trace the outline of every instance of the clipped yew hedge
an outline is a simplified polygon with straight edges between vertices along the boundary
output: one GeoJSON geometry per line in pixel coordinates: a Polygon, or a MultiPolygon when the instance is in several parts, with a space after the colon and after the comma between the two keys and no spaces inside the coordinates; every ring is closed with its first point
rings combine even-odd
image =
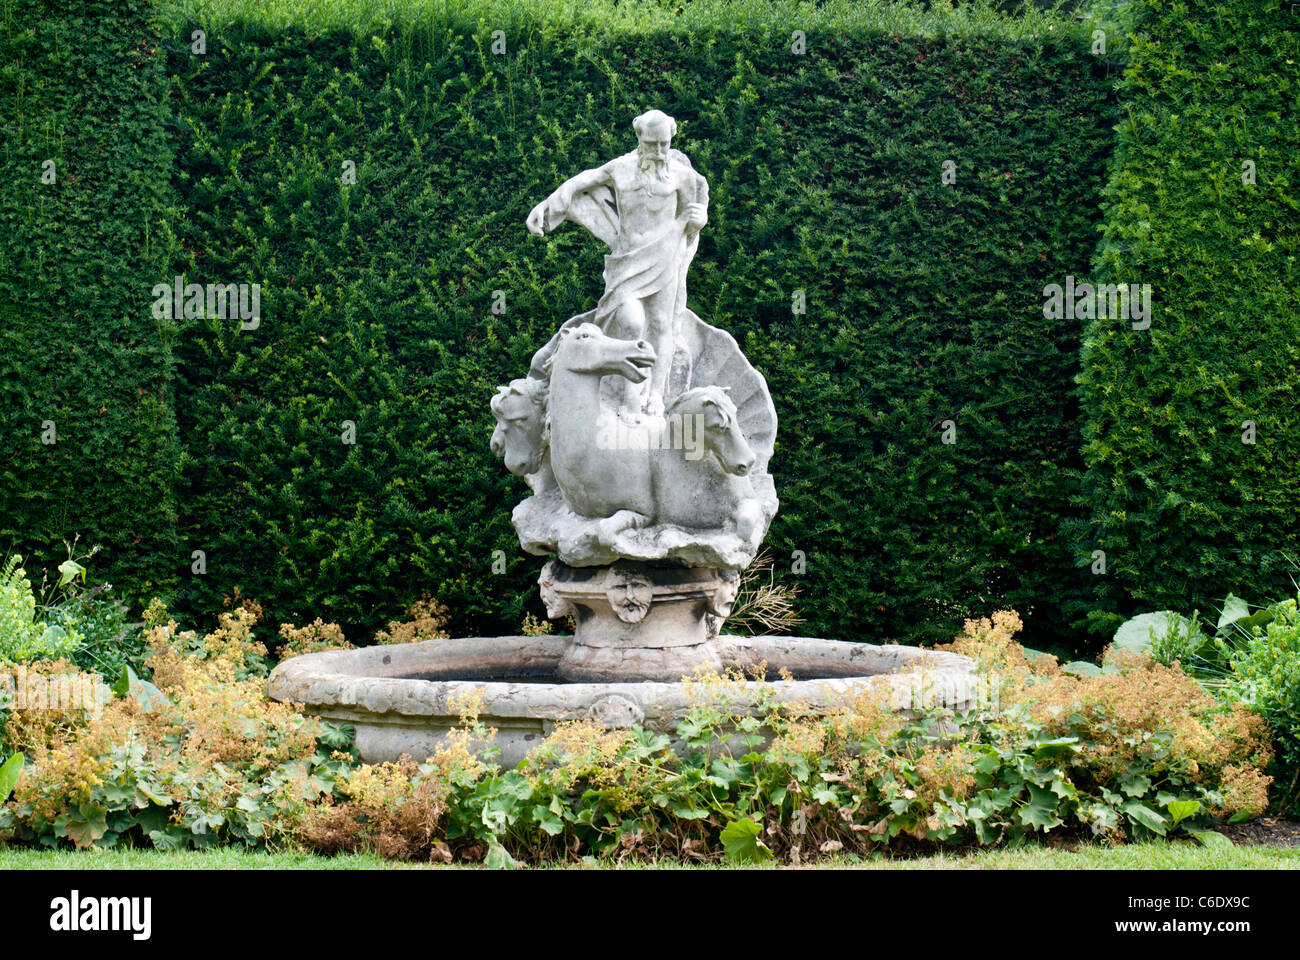
{"type": "Polygon", "coordinates": [[[451,605],[461,631],[513,629],[533,595],[539,560],[521,553],[508,512],[525,491],[489,454],[491,388],[522,372],[556,326],[600,297],[603,247],[573,227],[542,243],[524,231],[523,217],[566,176],[632,148],[631,117],[655,104],[681,120],[678,144],[710,180],[712,211],[690,278],[693,309],[736,336],[772,386],[782,427],[773,464],[782,506],[769,539],[785,580],[801,585],[809,632],[843,638],[913,640],[950,635],[954,621],[996,602],[1027,609],[1031,627],[1059,634],[1058,600],[1084,579],[1059,531],[1078,465],[1078,415],[1070,400],[1080,325],[1042,318],[1043,279],[1082,269],[1093,250],[1114,104],[1102,71],[1078,37],[1020,40],[811,31],[802,57],[778,28],[624,34],[521,27],[505,33],[506,53],[491,54],[492,27],[439,12],[421,28],[311,33],[238,22],[213,30],[205,58],[173,43],[168,60],[178,118],[174,188],[185,197],[175,272],[203,282],[261,282],[264,322],[253,332],[231,322],[185,322],[177,346],[177,418],[184,447],[180,534],[185,548],[205,550],[207,573],[187,578],[181,602],[207,609],[238,585],[283,620],[316,616],[371,628],[425,590],[451,605]],[[942,183],[943,161],[954,160],[957,184],[942,183]],[[493,290],[505,291],[506,313],[492,314],[493,290]],[[356,164],[356,185],[342,183],[345,160],[356,164]],[[802,574],[787,571],[796,550],[807,558],[802,574]],[[803,291],[808,312],[792,313],[794,291],[803,291]]]}
{"type": "Polygon", "coordinates": [[[1130,6],[1132,37],[1121,93],[1124,103],[1115,168],[1105,193],[1105,232],[1096,274],[1101,283],[1150,283],[1154,303],[1149,330],[1112,318],[1088,321],[1083,343],[1081,379],[1087,468],[1082,493],[1089,521],[1074,534],[1083,564],[1095,549],[1105,552],[1107,574],[1093,578],[1092,620],[1105,629],[1132,612],[1164,608],[1214,610],[1228,592],[1257,599],[1291,595],[1300,566],[1300,152],[1300,9],[1293,4],[1231,0],[1210,5],[1141,0],[1130,6]]]}
{"type": "Polygon", "coordinates": [[[114,0],[48,2],[7,0],[0,23],[0,557],[18,549],[35,580],[68,556],[63,541],[82,535],[78,552],[99,543],[109,576],[136,595],[174,590],[179,582],[175,489],[179,449],[173,410],[173,325],[151,319],[149,289],[175,258],[169,233],[176,200],[171,191],[175,121],[166,102],[161,33],[151,3],[114,0]]]}
{"type": "MultiPolygon", "coordinates": [[[[588,308],[601,293],[601,245],[572,226],[540,242],[522,227],[527,211],[566,176],[633,148],[630,117],[655,105],[680,119],[678,144],[710,180],[712,209],[691,274],[691,304],[704,319],[733,333],[772,386],[782,427],[772,464],[782,505],[769,538],[782,580],[800,584],[806,632],[845,639],[917,641],[947,638],[962,617],[1002,605],[1024,612],[1029,642],[1070,636],[1064,604],[1087,600],[1091,576],[1062,530],[1087,518],[1077,497],[1081,424],[1073,392],[1082,322],[1044,319],[1043,284],[1085,271],[1094,250],[1117,105],[1104,63],[1067,19],[1055,31],[940,30],[803,9],[807,53],[794,54],[788,16],[687,17],[638,32],[611,25],[503,5],[497,21],[442,3],[413,20],[307,28],[247,5],[225,19],[171,20],[157,53],[136,66],[126,54],[146,31],[142,4],[116,0],[99,8],[140,20],[100,40],[97,54],[126,72],[119,84],[98,85],[79,118],[81,190],[103,185],[76,210],[45,207],[49,236],[83,236],[87,249],[44,255],[60,286],[33,286],[34,234],[0,236],[0,257],[27,267],[4,274],[5,310],[45,316],[7,334],[4,361],[42,390],[74,393],[87,424],[122,415],[100,445],[67,441],[65,470],[38,467],[37,403],[11,420],[24,446],[5,449],[5,537],[30,550],[74,529],[112,549],[110,575],[138,599],[164,585],[179,610],[209,611],[236,589],[262,602],[271,621],[337,620],[356,641],[427,591],[451,606],[458,633],[513,631],[534,596],[539,559],[521,553],[508,514],[525,489],[490,456],[488,398],[568,316],[588,308]],[[190,282],[260,284],[262,321],[249,331],[232,319],[153,320],[150,288],[180,275],[190,282]],[[74,299],[91,278],[111,277],[117,313],[78,324],[74,299]],[[78,351],[54,377],[29,343],[78,351]],[[507,51],[492,53],[493,30],[502,29],[507,51]],[[505,291],[505,314],[490,311],[496,290],[505,291]],[[198,28],[205,29],[206,53],[191,49],[198,28]]],[[[7,38],[5,70],[57,77],[78,46],[56,44],[45,58],[12,56],[7,38]]],[[[28,217],[33,187],[9,177],[0,188],[8,217],[28,217]]],[[[52,27],[29,9],[7,36],[45,35],[52,27]]],[[[4,160],[25,172],[40,152],[28,145],[4,160]]],[[[40,117],[70,118],[72,106],[51,100],[40,117]]]]}

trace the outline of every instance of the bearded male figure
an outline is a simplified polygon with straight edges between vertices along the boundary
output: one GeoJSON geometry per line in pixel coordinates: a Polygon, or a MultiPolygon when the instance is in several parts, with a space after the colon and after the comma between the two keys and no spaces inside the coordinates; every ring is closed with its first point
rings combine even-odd
{"type": "Polygon", "coordinates": [[[624,383],[624,408],[631,414],[663,415],[667,381],[678,341],[678,323],[686,305],[685,274],[698,244],[698,233],[707,221],[708,187],[704,177],[695,172],[684,154],[670,148],[677,122],[659,110],[651,110],[632,121],[639,142],[636,150],[570,178],[531,211],[525,225],[539,237],[568,219],[580,223],[612,248],[605,260],[605,291],[596,308],[594,320],[611,338],[649,341],[657,356],[650,377],[642,384],[624,383]]]}

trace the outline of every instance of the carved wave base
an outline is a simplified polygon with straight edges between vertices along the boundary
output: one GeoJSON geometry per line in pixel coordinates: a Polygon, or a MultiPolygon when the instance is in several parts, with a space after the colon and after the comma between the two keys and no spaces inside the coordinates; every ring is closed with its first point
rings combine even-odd
{"type": "Polygon", "coordinates": [[[558,488],[527,498],[513,509],[512,520],[522,546],[529,553],[540,556],[555,556],[565,564],[577,567],[610,565],[620,560],[647,562],[669,561],[688,567],[742,570],[754,560],[777,507],[776,497],[757,501],[761,508],[762,519],[744,539],[735,530],[693,529],[672,525],[622,526],[616,522],[580,516],[567,506],[558,488]]]}

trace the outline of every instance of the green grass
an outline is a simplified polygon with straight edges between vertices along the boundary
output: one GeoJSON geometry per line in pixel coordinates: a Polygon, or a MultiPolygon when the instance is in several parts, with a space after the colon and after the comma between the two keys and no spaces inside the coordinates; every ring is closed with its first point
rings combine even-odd
{"type": "MultiPolygon", "coordinates": [[[[1000,869],[1217,870],[1300,869],[1300,848],[1272,848],[1260,846],[1237,846],[1215,850],[1185,843],[1150,842],[1119,847],[1085,846],[1074,852],[1039,847],[944,854],[912,859],[863,861],[839,856],[805,869],[1000,869]]],[[[150,870],[277,869],[464,869],[473,867],[402,863],[367,854],[326,857],[300,853],[253,853],[232,847],[200,852],[161,852],[149,850],[51,851],[0,848],[0,870],[61,869],[145,869],[150,870]]],[[[727,864],[686,865],[669,860],[646,863],[603,864],[591,859],[582,862],[548,865],[568,869],[729,869],[727,864]]],[[[756,869],[785,869],[784,865],[770,864],[756,869]]]]}

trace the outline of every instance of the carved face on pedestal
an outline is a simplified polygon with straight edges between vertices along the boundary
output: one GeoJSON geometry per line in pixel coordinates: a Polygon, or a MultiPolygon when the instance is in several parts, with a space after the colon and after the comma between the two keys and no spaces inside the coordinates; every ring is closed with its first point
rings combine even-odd
{"type": "Polygon", "coordinates": [[[653,596],[653,586],[649,580],[638,574],[615,568],[611,573],[611,580],[606,590],[606,596],[612,608],[621,621],[628,623],[637,623],[644,619],[649,612],[653,596]]]}

